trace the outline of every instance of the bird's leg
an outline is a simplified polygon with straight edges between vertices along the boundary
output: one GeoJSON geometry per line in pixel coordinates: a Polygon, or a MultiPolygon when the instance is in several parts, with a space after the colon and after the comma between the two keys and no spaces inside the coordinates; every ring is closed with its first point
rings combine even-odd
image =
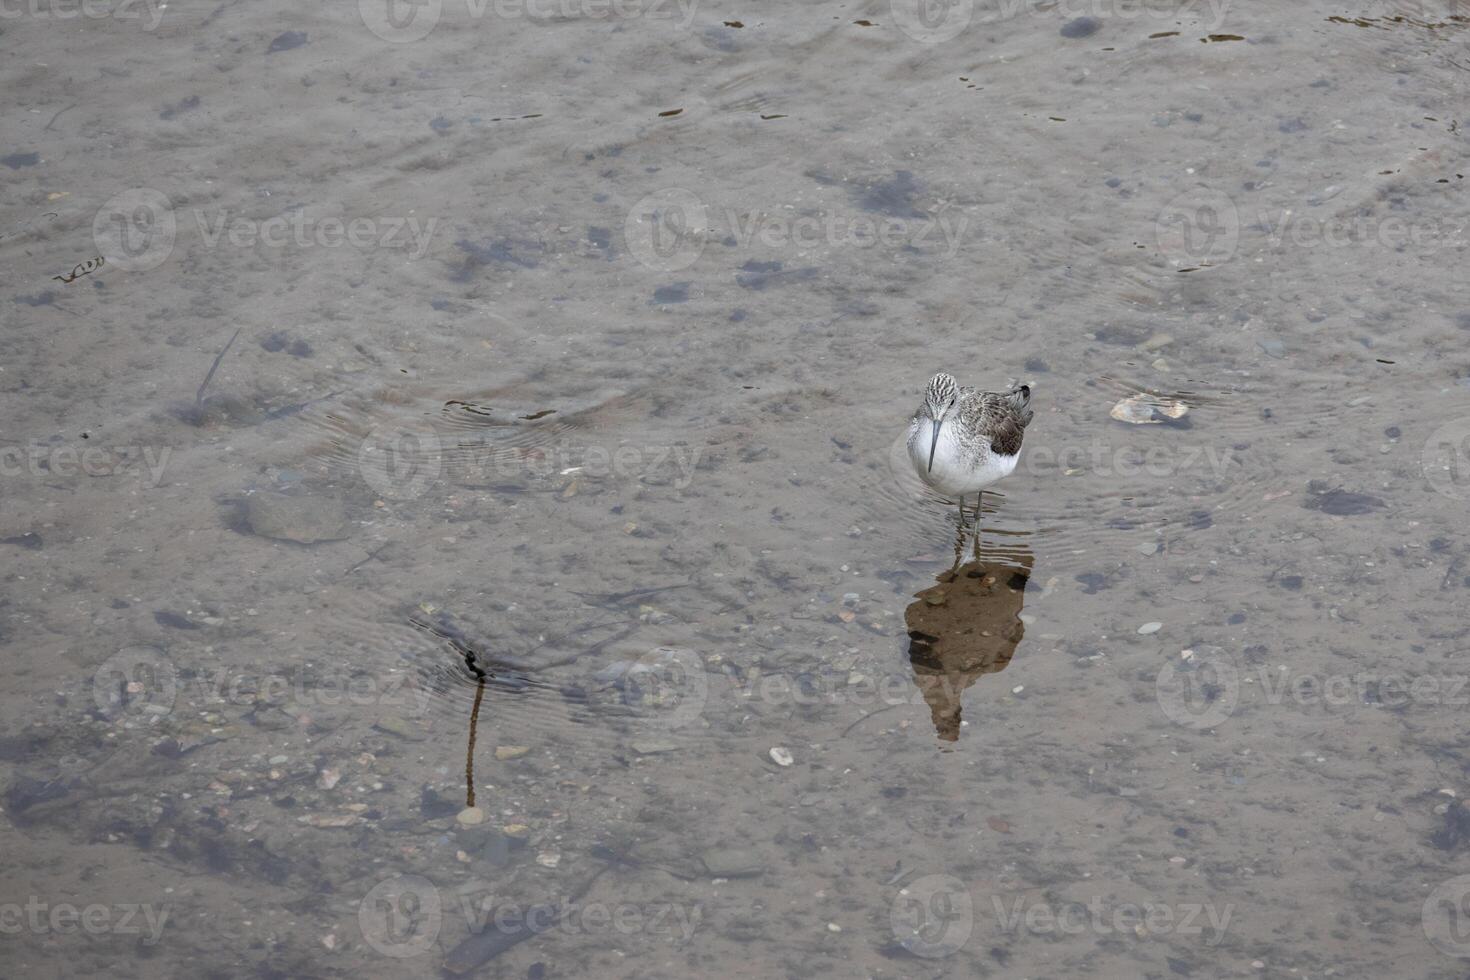
{"type": "Polygon", "coordinates": [[[965,536],[965,525],[963,503],[963,495],[959,495],[959,514],[955,544],[954,562],[951,569],[952,573],[956,572],[961,562],[965,536]]]}
{"type": "Polygon", "coordinates": [[[977,504],[975,518],[974,547],[974,558],[978,562],[980,558],[981,519],[983,507],[983,490],[977,492],[977,504]]]}

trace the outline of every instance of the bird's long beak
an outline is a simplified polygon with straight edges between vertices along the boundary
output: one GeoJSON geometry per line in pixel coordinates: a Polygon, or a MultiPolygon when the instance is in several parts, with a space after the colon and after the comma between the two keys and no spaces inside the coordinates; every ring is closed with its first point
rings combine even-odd
{"type": "Polygon", "coordinates": [[[943,418],[934,420],[931,441],[931,450],[929,459],[928,470],[932,473],[932,469],[937,447],[937,442],[943,418]]]}

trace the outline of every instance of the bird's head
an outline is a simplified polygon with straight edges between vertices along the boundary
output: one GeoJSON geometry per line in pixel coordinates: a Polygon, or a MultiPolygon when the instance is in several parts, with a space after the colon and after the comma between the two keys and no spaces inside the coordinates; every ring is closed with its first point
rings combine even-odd
{"type": "Polygon", "coordinates": [[[923,406],[928,417],[941,422],[953,407],[958,397],[958,386],[954,378],[946,373],[938,373],[927,384],[923,406]]]}
{"type": "Polygon", "coordinates": [[[957,401],[959,392],[957,384],[952,376],[946,373],[939,373],[934,376],[927,385],[924,401],[920,410],[920,415],[932,420],[931,446],[928,467],[932,471],[941,426],[952,411],[957,401]]]}

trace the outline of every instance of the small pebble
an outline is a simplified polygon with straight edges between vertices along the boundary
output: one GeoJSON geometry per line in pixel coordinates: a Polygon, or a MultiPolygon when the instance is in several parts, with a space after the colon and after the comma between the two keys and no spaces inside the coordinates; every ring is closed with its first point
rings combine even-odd
{"type": "Polygon", "coordinates": [[[539,865],[549,868],[556,868],[559,864],[561,860],[561,856],[559,852],[553,851],[546,851],[538,854],[536,860],[539,865]]]}
{"type": "Polygon", "coordinates": [[[1144,624],[1138,628],[1137,633],[1140,635],[1146,635],[1158,632],[1161,629],[1163,624],[1160,622],[1150,622],[1144,624]]]}
{"type": "Polygon", "coordinates": [[[508,745],[496,746],[494,753],[496,759],[502,761],[507,761],[516,759],[524,756],[528,754],[530,750],[527,746],[508,745]]]}
{"type": "Polygon", "coordinates": [[[778,765],[784,767],[788,767],[792,765],[794,761],[794,757],[790,751],[783,747],[778,746],[770,748],[769,753],[770,758],[778,765]]]}
{"type": "Polygon", "coordinates": [[[486,819],[483,810],[477,806],[472,806],[464,809],[457,815],[456,820],[462,826],[475,826],[481,824],[486,819]]]}

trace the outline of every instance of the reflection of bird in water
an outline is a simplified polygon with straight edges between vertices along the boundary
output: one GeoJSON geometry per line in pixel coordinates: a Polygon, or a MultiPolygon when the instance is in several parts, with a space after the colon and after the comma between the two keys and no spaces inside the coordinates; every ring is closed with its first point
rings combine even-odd
{"type": "Polygon", "coordinates": [[[1001,393],[983,392],[970,387],[959,387],[951,374],[939,373],[930,380],[923,400],[909,423],[907,443],[910,459],[921,480],[941,493],[958,498],[961,530],[964,524],[964,496],[971,492],[977,493],[975,558],[979,558],[979,529],[983,488],[1011,474],[1017,464],[1026,428],[1035,414],[1029,407],[1030,386],[1014,386],[1001,393]]]}
{"type": "Polygon", "coordinates": [[[962,693],[982,676],[1006,668],[1025,632],[1020,616],[1034,555],[1022,545],[989,553],[987,566],[975,560],[940,575],[935,585],[918,593],[906,610],[905,619],[909,635],[909,655],[916,684],[930,707],[932,719],[940,739],[957,742],[961,725],[962,693]]]}

